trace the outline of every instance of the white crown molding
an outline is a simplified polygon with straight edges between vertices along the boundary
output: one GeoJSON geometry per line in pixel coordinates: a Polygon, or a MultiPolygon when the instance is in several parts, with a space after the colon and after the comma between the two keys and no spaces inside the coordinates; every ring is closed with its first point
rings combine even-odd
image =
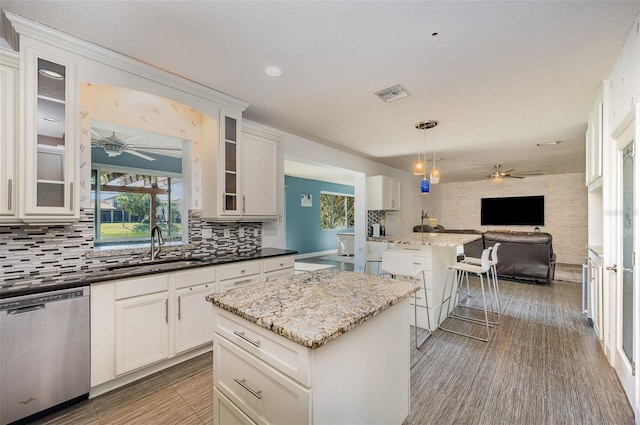
{"type": "Polygon", "coordinates": [[[130,73],[149,80],[177,89],[194,96],[243,111],[250,105],[246,102],[177,75],[169,73],[124,55],[93,44],[46,26],[40,24],[8,11],[3,10],[5,22],[10,22],[5,27],[9,43],[17,50],[19,43],[16,33],[65,50],[69,52],[130,73]]]}
{"type": "Polygon", "coordinates": [[[244,119],[243,118],[242,127],[243,132],[278,142],[282,141],[285,135],[284,134],[269,127],[244,119]]]}
{"type": "Polygon", "coordinates": [[[8,49],[0,48],[0,62],[4,65],[11,66],[11,67],[19,69],[19,57],[18,53],[8,49]]]}

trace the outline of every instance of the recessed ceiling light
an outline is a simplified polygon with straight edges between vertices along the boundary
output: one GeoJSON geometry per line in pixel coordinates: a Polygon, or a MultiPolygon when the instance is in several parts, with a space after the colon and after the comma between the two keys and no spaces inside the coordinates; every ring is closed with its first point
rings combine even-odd
{"type": "Polygon", "coordinates": [[[60,80],[64,79],[64,75],[58,72],[49,69],[43,68],[42,68],[38,70],[40,74],[49,78],[60,80]]]}
{"type": "Polygon", "coordinates": [[[55,118],[51,117],[43,117],[43,120],[50,122],[58,122],[59,120],[55,118]]]}
{"type": "Polygon", "coordinates": [[[535,146],[541,147],[546,146],[550,146],[557,145],[561,143],[561,140],[558,140],[554,141],[541,143],[537,143],[537,145],[535,146]]]}
{"type": "Polygon", "coordinates": [[[282,75],[282,70],[279,68],[275,66],[269,66],[265,69],[265,73],[269,76],[274,77],[278,77],[282,75]]]}

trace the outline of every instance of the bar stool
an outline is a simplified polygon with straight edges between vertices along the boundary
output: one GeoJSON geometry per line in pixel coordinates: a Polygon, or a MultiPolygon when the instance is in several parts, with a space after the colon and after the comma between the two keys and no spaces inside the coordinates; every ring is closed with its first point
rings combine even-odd
{"type": "Polygon", "coordinates": [[[483,341],[488,342],[490,338],[490,329],[494,324],[489,321],[489,316],[486,299],[484,285],[484,275],[490,271],[489,258],[491,252],[491,248],[487,248],[483,250],[479,265],[462,262],[457,262],[455,265],[447,267],[447,273],[451,272],[452,277],[448,297],[446,296],[448,284],[445,284],[439,317],[439,328],[445,331],[483,341]],[[462,277],[466,276],[468,283],[468,275],[470,272],[479,276],[483,303],[483,308],[478,310],[484,311],[484,320],[472,318],[460,315],[455,312],[456,307],[468,308],[464,306],[459,306],[457,298],[462,277]],[[445,302],[447,303],[447,318],[465,321],[474,324],[482,325],[486,330],[486,338],[443,327],[442,313],[445,302]],[[450,307],[453,300],[454,302],[453,308],[450,307]]]}
{"type": "Polygon", "coordinates": [[[381,264],[382,260],[382,251],[388,248],[386,242],[382,242],[366,241],[366,259],[364,269],[364,273],[368,272],[367,271],[367,264],[371,263],[375,263],[377,266],[377,270],[376,275],[380,275],[381,264]]]}
{"type": "Polygon", "coordinates": [[[407,252],[392,250],[382,250],[381,270],[383,274],[387,274],[396,279],[409,279],[415,281],[422,279],[422,284],[425,296],[425,308],[428,331],[428,335],[419,345],[418,340],[418,308],[417,293],[414,293],[414,332],[416,349],[420,349],[424,343],[431,335],[431,329],[429,313],[429,305],[428,301],[425,275],[424,268],[414,263],[412,252],[407,252]]]}
{"type": "MultiPolygon", "coordinates": [[[[493,294],[495,298],[497,309],[497,313],[498,317],[497,324],[499,324],[502,311],[498,277],[497,276],[498,250],[500,246],[499,242],[490,247],[492,248],[490,257],[489,261],[491,277],[491,282],[488,284],[493,286],[493,294]]],[[[462,261],[467,263],[479,265],[481,259],[473,257],[464,257],[466,258],[462,261]]],[[[469,291],[468,284],[467,280],[467,291],[469,291]]]]}

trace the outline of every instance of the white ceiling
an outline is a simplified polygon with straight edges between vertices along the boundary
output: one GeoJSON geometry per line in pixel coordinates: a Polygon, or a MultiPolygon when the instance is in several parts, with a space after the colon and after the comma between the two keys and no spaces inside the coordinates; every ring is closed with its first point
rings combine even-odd
{"type": "Polygon", "coordinates": [[[367,157],[408,171],[421,143],[415,123],[425,120],[439,120],[436,130],[428,130],[429,142],[435,141],[443,183],[488,175],[495,163],[524,171],[536,169],[546,174],[584,171],[584,136],[587,114],[601,81],[609,75],[640,8],[640,1],[472,1],[468,2],[386,1],[117,1],[2,1],[2,8],[250,102],[245,118],[367,157]],[[390,103],[383,102],[372,93],[400,83],[410,96],[390,103]],[[263,69],[271,64],[282,68],[283,74],[279,79],[266,76],[263,69]],[[535,144],[561,139],[560,145],[541,148],[535,144]]]}

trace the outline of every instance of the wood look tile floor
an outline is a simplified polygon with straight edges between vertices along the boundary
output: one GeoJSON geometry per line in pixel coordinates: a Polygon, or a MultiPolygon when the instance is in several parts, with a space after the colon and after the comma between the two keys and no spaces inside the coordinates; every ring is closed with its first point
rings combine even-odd
{"type": "MultiPolygon", "coordinates": [[[[565,424],[634,425],[633,413],[613,369],[609,366],[596,338],[581,312],[581,287],[578,283],[557,281],[547,286],[501,281],[502,302],[504,311],[501,323],[488,343],[437,330],[419,351],[412,351],[411,388],[411,408],[405,425],[460,425],[565,424]]],[[[210,424],[213,416],[212,397],[212,356],[208,353],[112,392],[81,403],[37,421],[41,424],[210,424]]],[[[478,302],[477,286],[473,281],[471,302],[478,302]]]]}

